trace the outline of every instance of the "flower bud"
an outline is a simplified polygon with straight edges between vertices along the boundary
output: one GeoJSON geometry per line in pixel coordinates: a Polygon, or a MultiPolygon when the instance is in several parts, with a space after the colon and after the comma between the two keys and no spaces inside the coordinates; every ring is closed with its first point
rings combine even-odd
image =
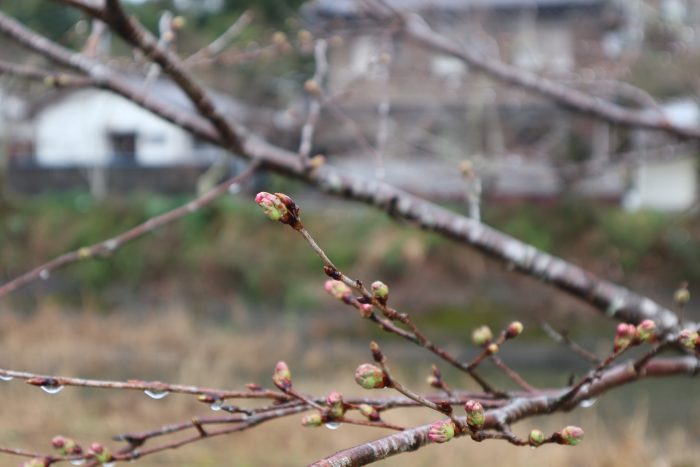
{"type": "Polygon", "coordinates": [[[469,400],[465,403],[464,407],[467,414],[467,423],[470,428],[475,429],[479,429],[484,426],[485,420],[485,412],[482,404],[477,401],[469,400]]]}
{"type": "Polygon", "coordinates": [[[365,363],[358,367],[355,372],[355,380],[357,384],[366,389],[370,389],[385,388],[385,376],[382,370],[376,366],[371,364],[365,363]]]}
{"type": "Polygon", "coordinates": [[[431,442],[438,443],[444,443],[450,441],[454,437],[455,431],[455,427],[454,423],[450,420],[441,420],[435,422],[431,425],[429,429],[428,436],[431,442]]]}
{"type": "Polygon", "coordinates": [[[698,332],[687,329],[683,329],[678,336],[678,341],[685,347],[689,349],[694,350],[698,341],[700,338],[698,332]]]}
{"type": "Polygon", "coordinates": [[[373,310],[373,306],[370,304],[361,304],[359,308],[360,315],[364,318],[370,318],[372,315],[373,310]]]}
{"type": "Polygon", "coordinates": [[[371,288],[373,296],[380,301],[384,302],[388,299],[389,291],[388,286],[384,283],[380,281],[376,281],[371,284],[371,288]]]}
{"type": "Polygon", "coordinates": [[[352,292],[349,286],[344,283],[340,281],[329,279],[324,283],[324,288],[330,295],[336,299],[347,303],[352,297],[352,292]]]}
{"type": "Polygon", "coordinates": [[[281,361],[276,364],[272,379],[275,386],[283,391],[288,391],[292,386],[292,380],[291,373],[286,363],[281,361]]]}
{"type": "Polygon", "coordinates": [[[545,437],[543,432],[537,429],[532,429],[529,435],[529,440],[530,444],[534,446],[538,446],[542,444],[544,441],[545,437]]]}
{"type": "Polygon", "coordinates": [[[472,342],[477,346],[483,346],[488,342],[492,340],[493,336],[491,329],[487,326],[483,325],[475,329],[472,333],[472,342]]]}
{"type": "Polygon", "coordinates": [[[368,404],[360,404],[358,407],[359,412],[366,417],[371,421],[379,421],[380,417],[379,413],[376,408],[368,404]]]}
{"type": "Polygon", "coordinates": [[[688,282],[682,282],[678,290],[674,294],[674,299],[677,305],[682,307],[689,302],[690,298],[690,294],[688,290],[688,282]]]}
{"type": "Polygon", "coordinates": [[[507,339],[511,339],[516,337],[521,334],[523,330],[523,326],[522,323],[518,321],[515,321],[510,323],[506,329],[506,333],[505,335],[507,339]]]}
{"type": "Polygon", "coordinates": [[[328,412],[330,417],[335,419],[343,417],[345,410],[342,394],[336,391],[330,393],[327,397],[326,403],[329,408],[328,412]]]}
{"type": "Polygon", "coordinates": [[[112,458],[111,452],[105,447],[101,444],[97,442],[93,442],[90,447],[89,453],[92,454],[97,461],[103,464],[108,463],[112,458]]]}
{"type": "Polygon", "coordinates": [[[284,217],[288,216],[288,212],[287,208],[281,200],[276,196],[267,192],[261,192],[256,195],[255,202],[262,207],[264,212],[271,220],[283,222],[284,217]]]}
{"type": "Polygon", "coordinates": [[[616,333],[614,340],[614,351],[618,352],[624,349],[637,342],[639,338],[637,333],[637,329],[633,324],[620,323],[617,328],[616,333]]]}
{"type": "Polygon", "coordinates": [[[649,319],[646,319],[640,323],[637,327],[637,334],[640,340],[640,341],[644,342],[649,341],[653,339],[655,333],[656,325],[654,321],[649,319]]]}
{"type": "Polygon", "coordinates": [[[60,436],[55,436],[52,440],[52,444],[55,449],[63,456],[74,455],[82,454],[82,449],[73,439],[64,437],[59,435],[60,436]]]}
{"type": "Polygon", "coordinates": [[[44,458],[37,457],[26,461],[19,465],[22,467],[46,467],[50,465],[48,459],[44,458]]]}
{"type": "Polygon", "coordinates": [[[307,427],[317,427],[323,424],[323,417],[318,413],[315,413],[304,416],[301,421],[302,426],[307,427]]]}
{"type": "Polygon", "coordinates": [[[499,350],[499,346],[495,343],[490,343],[487,347],[486,349],[489,355],[490,354],[491,355],[497,353],[499,350]]]}
{"type": "Polygon", "coordinates": [[[443,388],[442,387],[442,383],[440,379],[434,375],[429,375],[426,379],[427,384],[428,384],[432,387],[439,389],[443,388]]]}
{"type": "Polygon", "coordinates": [[[317,81],[313,79],[308,79],[304,84],[304,90],[308,93],[314,96],[322,94],[321,93],[321,89],[317,81]]]}
{"type": "Polygon", "coordinates": [[[582,428],[575,426],[567,426],[558,433],[560,439],[559,442],[561,444],[575,446],[583,440],[584,436],[584,432],[582,428]]]}

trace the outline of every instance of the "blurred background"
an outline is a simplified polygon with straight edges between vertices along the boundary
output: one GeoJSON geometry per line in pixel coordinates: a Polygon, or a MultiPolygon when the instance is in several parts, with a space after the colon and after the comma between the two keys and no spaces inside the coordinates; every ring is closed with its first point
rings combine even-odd
{"type": "MultiPolygon", "coordinates": [[[[435,54],[405,40],[394,28],[368,20],[360,2],[284,0],[126,1],[127,7],[160,38],[170,31],[168,44],[212,91],[223,113],[279,145],[295,151],[314,96],[307,81],[316,74],[318,41],[325,40],[328,69],[321,82],[321,111],[311,150],[342,170],[388,182],[480,220],[517,238],[672,307],[674,289],[687,280],[692,297],[700,292],[697,141],[683,141],[661,133],[619,127],[568,111],[520,89],[499,84],[453,58],[435,54]],[[215,55],[200,52],[223,34],[227,41],[215,55]]],[[[339,267],[353,277],[389,283],[393,305],[409,313],[430,337],[467,360],[476,354],[468,336],[480,323],[499,329],[515,318],[526,324],[523,337],[503,348],[503,359],[537,386],[563,386],[572,373],[582,374],[586,365],[545,336],[542,322],[564,331],[601,357],[609,351],[615,325],[578,301],[438,235],[421,231],[369,207],[331,197],[275,173],[262,172],[211,205],[120,249],[112,258],[74,264],[6,297],[0,303],[0,368],[94,378],[163,380],[174,383],[235,388],[252,381],[267,385],[276,360],[288,361],[300,390],[323,395],[332,389],[359,396],[351,377],[356,365],[367,361],[369,339],[379,340],[397,371],[414,389],[426,392],[431,356],[375,329],[323,292],[324,275],[319,260],[297,234],[265,218],[252,200],[257,190],[286,192],[301,204],[304,223],[339,267]]],[[[62,253],[106,239],[188,201],[244,167],[245,163],[106,90],[65,87],[0,74],[0,274],[4,282],[62,253]]],[[[474,51],[625,106],[662,114],[677,126],[700,126],[700,4],[693,0],[396,0],[388,3],[420,13],[433,29],[474,51]]],[[[588,439],[577,448],[546,447],[535,451],[495,443],[455,442],[384,461],[381,465],[431,465],[472,461],[500,465],[698,465],[700,421],[699,383],[679,378],[644,382],[612,392],[591,407],[515,425],[517,433],[580,424],[588,439]]],[[[159,402],[140,395],[71,389],[53,397],[16,382],[0,383],[0,444],[47,450],[52,435],[64,434],[87,442],[183,420],[208,411],[190,398],[173,395],[159,402]]],[[[383,432],[353,427],[303,429],[294,416],[249,432],[142,459],[141,465],[301,465],[358,442],[379,437],[383,432]]],[[[52,39],[109,64],[184,112],[192,109],[186,97],[155,67],[97,24],[57,2],[0,2],[0,10],[52,39]]],[[[0,60],[50,68],[54,67],[0,35],[0,60]]],[[[397,423],[422,423],[435,419],[431,413],[417,410],[395,415],[397,423]]],[[[472,388],[468,379],[445,368],[446,380],[454,387],[472,388]]],[[[483,373],[508,388],[511,383],[488,367],[483,373]]],[[[693,320],[700,318],[692,298],[685,313],[693,320]]],[[[15,465],[15,458],[0,457],[0,465],[15,465]]]]}

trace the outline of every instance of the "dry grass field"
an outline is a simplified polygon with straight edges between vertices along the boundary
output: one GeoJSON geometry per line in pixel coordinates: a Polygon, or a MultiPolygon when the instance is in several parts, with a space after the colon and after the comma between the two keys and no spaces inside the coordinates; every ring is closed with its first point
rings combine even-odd
{"type": "MultiPolygon", "coordinates": [[[[295,384],[301,391],[325,394],[331,390],[358,395],[362,392],[351,380],[355,365],[368,359],[356,346],[323,340],[302,342],[280,322],[252,331],[244,326],[201,324],[182,310],[113,313],[108,315],[59,311],[59,307],[46,304],[30,318],[7,312],[0,314],[0,367],[36,372],[86,377],[126,379],[133,378],[241,389],[250,380],[269,386],[269,375],[276,360],[287,359],[295,376],[295,384]]],[[[528,421],[514,427],[521,434],[536,426],[546,431],[558,429],[567,424],[580,424],[586,431],[586,440],[578,447],[546,446],[537,450],[513,447],[502,442],[475,443],[467,439],[427,448],[384,461],[385,466],[484,465],[493,466],[700,466],[700,445],[697,440],[698,423],[687,424],[664,420],[664,429],[659,431],[648,405],[660,402],[652,395],[639,397],[632,411],[620,408],[612,395],[589,409],[528,421]]],[[[0,382],[0,445],[48,451],[52,435],[63,434],[86,444],[94,440],[107,441],[116,433],[142,430],[212,412],[191,396],[171,395],[162,400],[153,400],[138,392],[66,388],[60,394],[50,395],[18,381],[0,382]]],[[[333,431],[323,428],[302,428],[298,415],[239,434],[206,441],[141,459],[136,466],[301,466],[335,450],[383,435],[381,430],[345,426],[333,431]]],[[[434,419],[434,415],[420,408],[393,415],[391,420],[400,423],[420,423],[434,419]]],[[[18,465],[19,459],[0,455],[0,466],[18,465]]],[[[700,415],[700,401],[687,409],[700,415]]],[[[403,374],[398,354],[397,373],[403,374]]],[[[118,443],[109,441],[109,445],[117,449],[118,443]]],[[[421,381],[413,381],[423,391],[421,381]]]]}

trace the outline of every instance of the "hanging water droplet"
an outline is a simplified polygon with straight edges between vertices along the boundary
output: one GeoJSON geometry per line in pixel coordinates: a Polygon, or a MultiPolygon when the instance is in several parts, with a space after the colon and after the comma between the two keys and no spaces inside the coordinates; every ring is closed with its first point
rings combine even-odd
{"type": "Polygon", "coordinates": [[[331,429],[329,430],[334,430],[338,429],[341,425],[341,423],[335,422],[329,422],[325,424],[326,428],[331,429]]]}
{"type": "Polygon", "coordinates": [[[103,467],[115,467],[116,463],[117,462],[107,462],[102,464],[103,467]]]}
{"type": "Polygon", "coordinates": [[[13,376],[5,375],[0,375],[0,380],[5,381],[11,381],[15,378],[13,376]]]}
{"type": "Polygon", "coordinates": [[[585,399],[580,402],[580,407],[585,408],[589,408],[593,406],[596,403],[597,399],[593,398],[589,398],[591,399],[585,399]]]}
{"type": "Polygon", "coordinates": [[[535,446],[531,446],[531,447],[529,448],[533,450],[537,448],[535,446]]]}
{"type": "Polygon", "coordinates": [[[83,459],[76,459],[70,461],[71,464],[77,466],[83,465],[85,462],[85,460],[83,459]]]}
{"type": "Polygon", "coordinates": [[[50,273],[48,269],[42,269],[39,274],[40,278],[44,280],[46,280],[50,277],[50,273]]]}
{"type": "Polygon", "coordinates": [[[211,410],[214,411],[219,411],[222,409],[223,405],[223,400],[219,399],[216,399],[210,406],[211,410]]]}
{"type": "Polygon", "coordinates": [[[64,389],[64,386],[56,384],[53,384],[49,385],[42,385],[41,388],[44,391],[49,394],[56,394],[60,392],[64,389]]]}
{"type": "Polygon", "coordinates": [[[169,393],[169,391],[160,391],[147,389],[143,391],[145,392],[144,393],[151,398],[157,400],[165,398],[169,393]]]}

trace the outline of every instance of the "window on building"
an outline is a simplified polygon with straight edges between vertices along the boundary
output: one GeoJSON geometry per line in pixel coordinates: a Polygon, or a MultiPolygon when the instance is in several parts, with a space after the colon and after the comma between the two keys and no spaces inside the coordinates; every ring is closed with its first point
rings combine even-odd
{"type": "Polygon", "coordinates": [[[131,165],[136,164],[136,140],[137,136],[136,132],[129,132],[113,132],[109,134],[109,139],[112,155],[112,163],[119,165],[131,165]]]}

